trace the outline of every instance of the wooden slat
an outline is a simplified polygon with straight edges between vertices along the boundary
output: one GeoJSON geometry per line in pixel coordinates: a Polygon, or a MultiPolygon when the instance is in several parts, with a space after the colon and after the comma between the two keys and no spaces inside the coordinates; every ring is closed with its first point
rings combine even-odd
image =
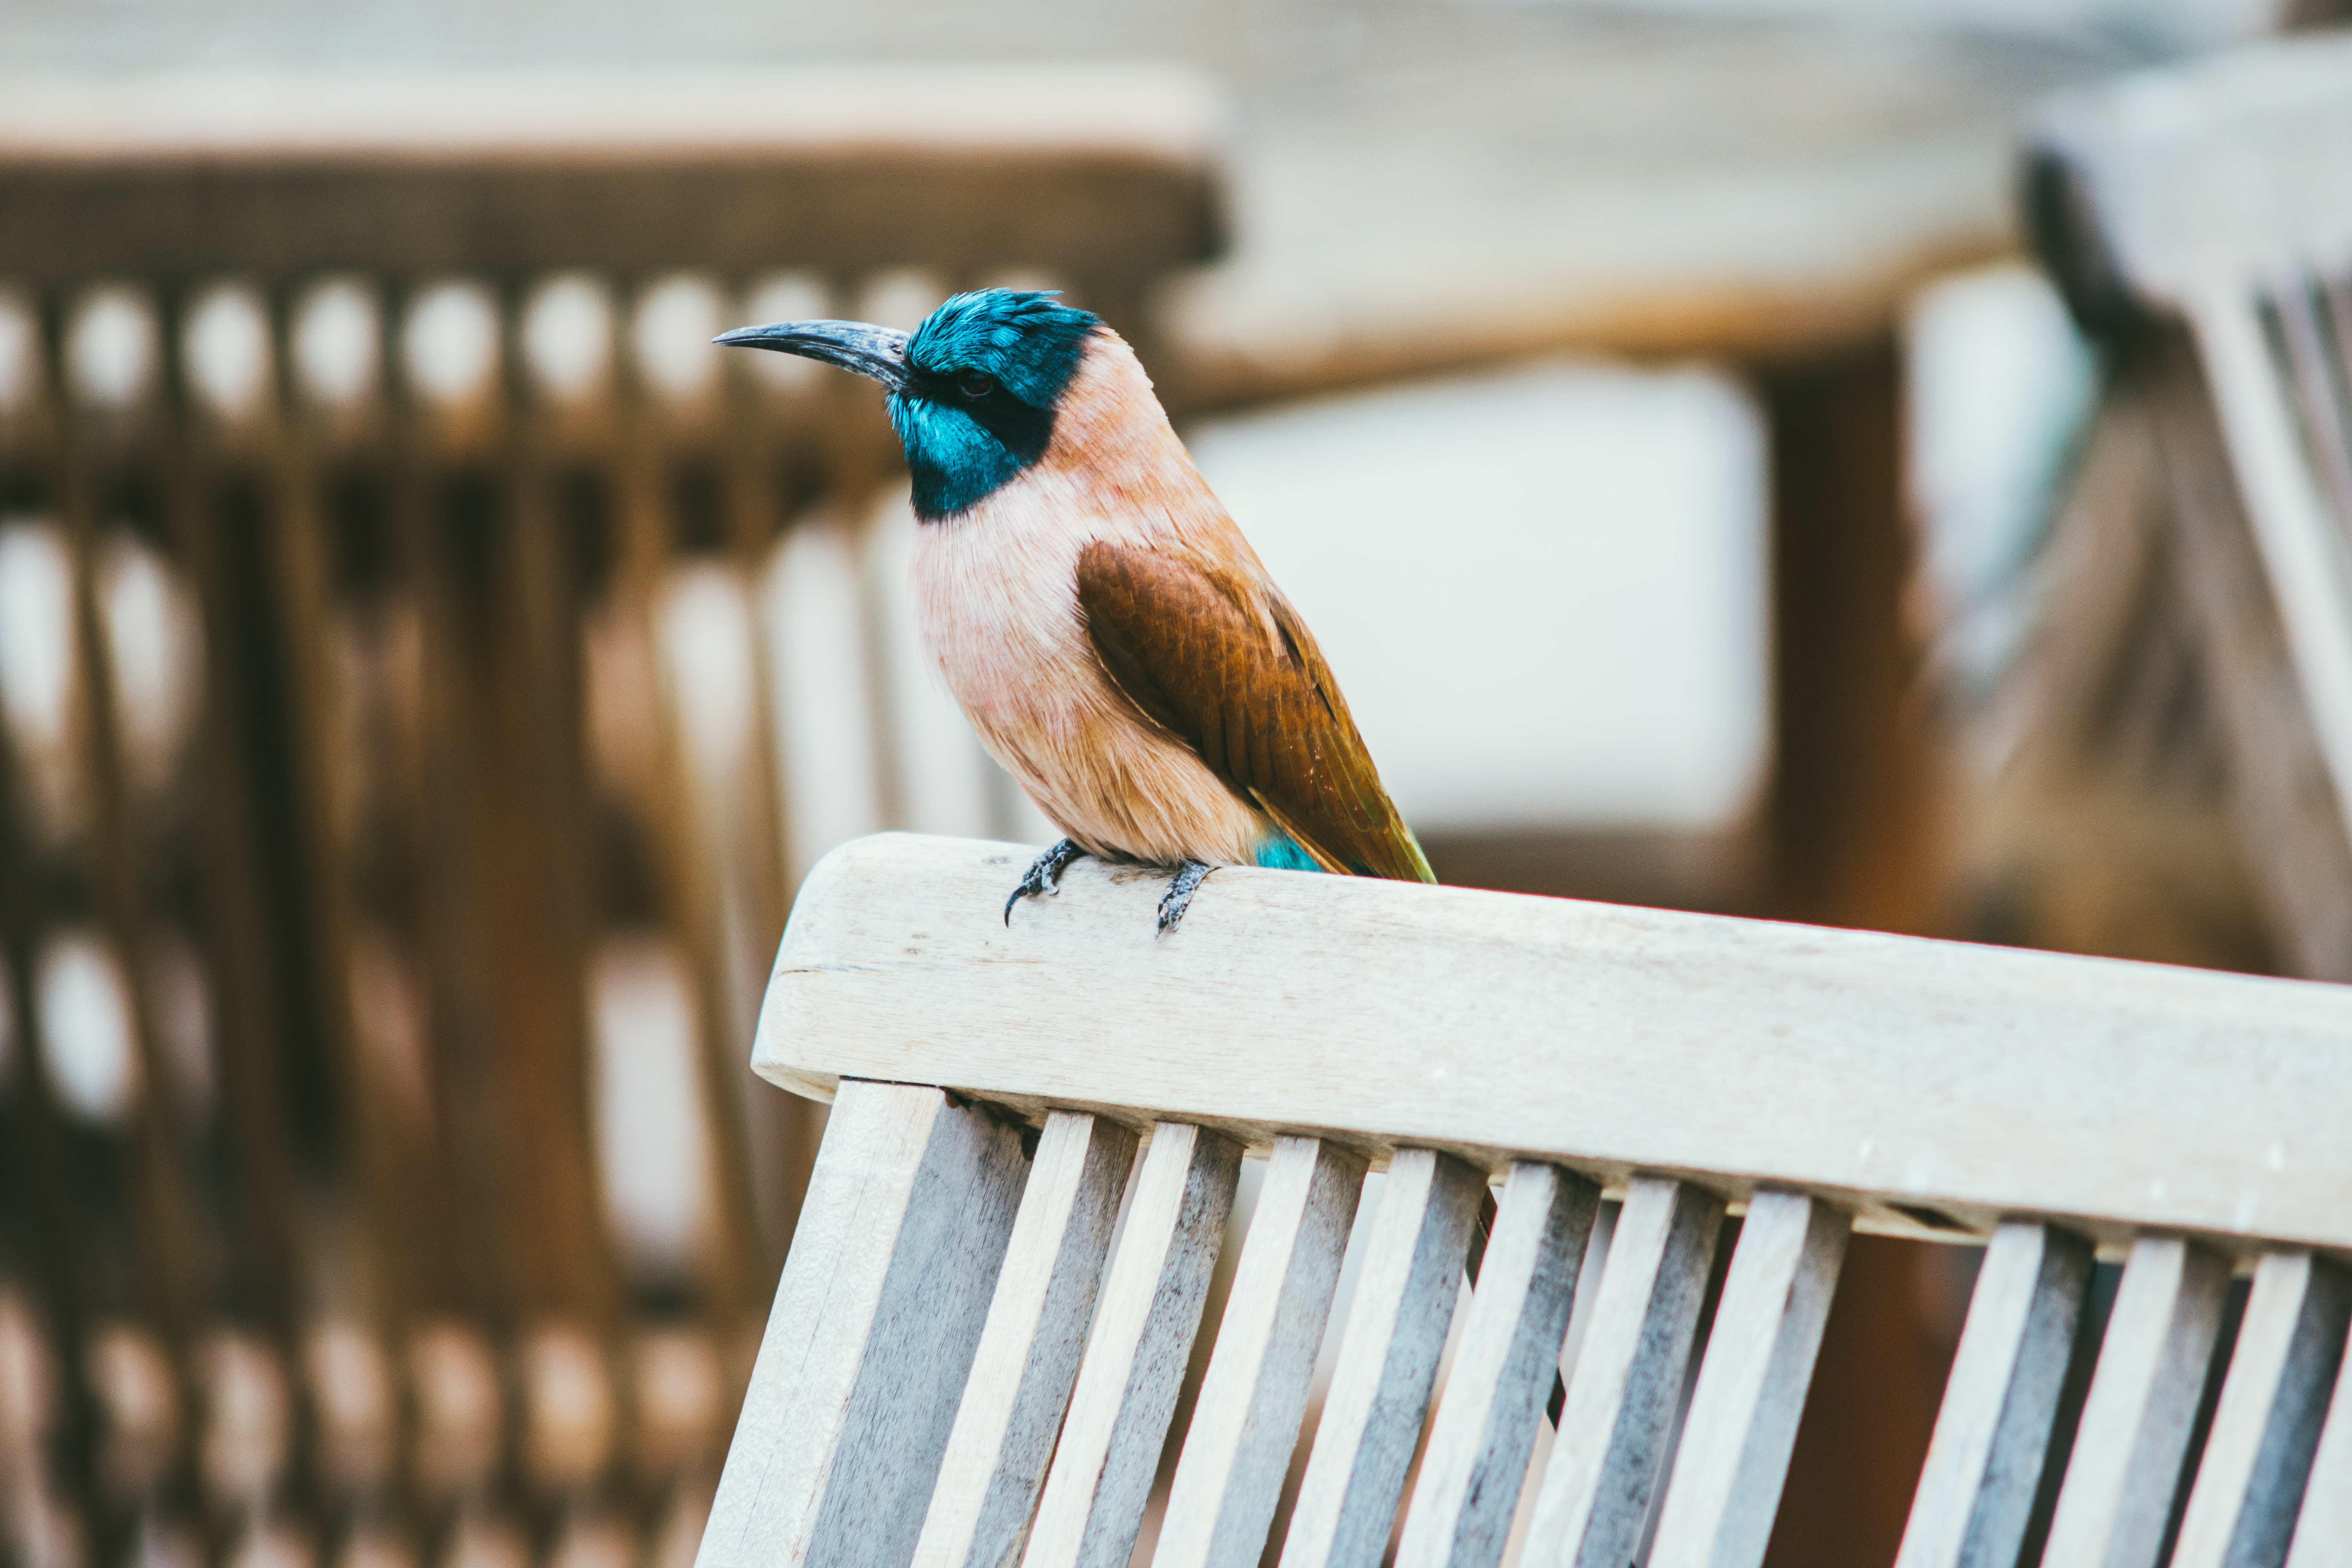
{"type": "Polygon", "coordinates": [[[1163,1121],[1155,1126],[1107,1280],[1024,1562],[1024,1568],[1123,1568],[1132,1551],[1173,1411],[1237,1184],[1240,1148],[1228,1139],[1191,1125],[1163,1121]]]}
{"type": "Polygon", "coordinates": [[[1014,1562],[1038,1497],[1076,1379],[1118,1208],[1138,1146],[1135,1132],[1106,1119],[1058,1111],[1048,1118],[1039,1140],[1007,1255],[914,1558],[919,1568],[993,1568],[1014,1562]]]}
{"type": "Polygon", "coordinates": [[[2087,1240],[2045,1226],[2022,1222],[2003,1225],[1987,1247],[1895,1568],[1990,1568],[2014,1563],[2028,1526],[2087,1288],[2094,1253],[2087,1240]]]}
{"type": "Polygon", "coordinates": [[[2309,279],[2297,276],[2271,293],[2302,416],[2301,425],[2326,485],[2339,537],[2352,529],[2352,426],[2339,391],[2338,373],[2332,364],[2322,324],[2325,292],[2309,279]]]}
{"type": "Polygon", "coordinates": [[[1366,1171],[1363,1156],[1323,1141],[1286,1137],[1274,1149],[1171,1490],[1164,1526],[1152,1560],[1159,1568],[1255,1568],[1266,1542],[1290,1454],[1295,1447],[1366,1171]]]}
{"type": "Polygon", "coordinates": [[[2330,521],[2303,450],[2250,293],[2242,286],[2219,280],[2192,296],[2188,308],[2248,517],[2275,598],[2314,735],[2335,788],[2339,814],[2352,834],[2352,579],[2347,578],[2341,536],[2330,521]]]}
{"type": "Polygon", "coordinates": [[[1555,1378],[1584,1254],[1598,1207],[1599,1189],[1590,1182],[1554,1166],[1525,1161],[1511,1167],[1460,1342],[1433,1427],[1398,1550],[1398,1568],[1493,1568],[1505,1548],[1542,1412],[1555,1378]]]}
{"type": "Polygon", "coordinates": [[[1687,1183],[1639,1177],[1630,1184],[1615,1226],[1528,1532],[1528,1568],[1618,1568],[1636,1556],[1665,1458],[1724,1214],[1722,1199],[1687,1183]]]}
{"type": "Polygon", "coordinates": [[[2339,1367],[2326,1423],[2321,1435],[2307,1479],[2305,1504],[2287,1553],[2284,1568],[2339,1568],[2352,1561],[2352,1354],[2347,1354],[2339,1367]]]}
{"type": "Polygon", "coordinates": [[[823,1098],[838,1074],[944,1084],[1024,1107],[1143,1107],[1262,1141],[1270,1130],[1569,1162],[1588,1169],[1705,1172],[1732,1199],[1759,1182],[1834,1194],[1890,1194],[1991,1229],[2004,1213],[2048,1214],[2104,1241],[2143,1225],[2229,1233],[2252,1223],[2281,1243],[2352,1247],[2352,1083],[2342,1066],[2352,1034],[2352,991],[2346,987],[1675,912],[1232,867],[1207,880],[1175,937],[1153,936],[1160,883],[1134,870],[1080,861],[1036,917],[1003,923],[1003,904],[1034,850],[887,835],[841,848],[812,872],[776,960],[754,1062],[773,1082],[823,1098]]]}
{"type": "Polygon", "coordinates": [[[1017,1129],[975,1107],[956,1106],[938,1089],[861,1082],[844,1086],[835,1104],[698,1557],[699,1568],[749,1568],[752,1563],[903,1564],[910,1560],[1010,1237],[1026,1165],[1017,1129]]]}
{"type": "Polygon", "coordinates": [[[1280,1560],[1280,1568],[1378,1568],[1390,1543],[1410,1462],[1421,1432],[1458,1295],[1472,1228],[1486,1189],[1485,1174],[1455,1159],[1427,1150],[1401,1150],[1392,1157],[1367,1241],[1361,1274],[1280,1560]]]}
{"type": "Polygon", "coordinates": [[[1755,1568],[1763,1558],[1850,1228],[1849,1215],[1818,1200],[1768,1190],[1749,1203],[1696,1383],[1649,1562],[1652,1568],[1755,1568]]]}
{"type": "Polygon", "coordinates": [[[2152,1568],[2157,1563],[2218,1329],[2231,1268],[2222,1255],[2177,1237],[2148,1237],[2134,1246],[2116,1297],[2053,1516],[2043,1561],[2091,1568],[2152,1568]]]}
{"type": "Polygon", "coordinates": [[[2320,1430],[2343,1359],[2347,1314],[2352,1312],[2352,1271],[2303,1250],[2269,1253],[2258,1264],[2228,1373],[2170,1563],[2173,1568],[2263,1568],[2283,1561],[2302,1504],[2320,1430]]]}

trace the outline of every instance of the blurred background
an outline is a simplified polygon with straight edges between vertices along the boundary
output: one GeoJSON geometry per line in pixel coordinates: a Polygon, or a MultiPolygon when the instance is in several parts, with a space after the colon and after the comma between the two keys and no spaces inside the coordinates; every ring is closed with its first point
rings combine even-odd
{"type": "MultiPolygon", "coordinates": [[[[2021,138],[2050,97],[2329,18],[2280,0],[1264,0],[1122,6],[572,0],[0,0],[0,1532],[10,1563],[169,1568],[686,1568],[823,1122],[745,1068],[766,965],[805,869],[832,845],[879,828],[1050,839],[923,668],[901,584],[914,522],[874,390],[782,356],[719,354],[707,339],[744,321],[839,314],[909,327],[952,289],[1060,286],[1136,342],[1203,470],[1323,641],[1391,789],[1447,882],[2337,978],[2343,953],[2265,883],[2228,759],[2225,683],[2135,529],[2157,504],[2146,444],[2102,413],[2113,367],[2029,256],[2017,201],[2021,138]]],[[[1870,1237],[1851,1253],[1772,1552],[1775,1564],[1889,1563],[1968,1296],[1972,1250],[1870,1237]]]]}

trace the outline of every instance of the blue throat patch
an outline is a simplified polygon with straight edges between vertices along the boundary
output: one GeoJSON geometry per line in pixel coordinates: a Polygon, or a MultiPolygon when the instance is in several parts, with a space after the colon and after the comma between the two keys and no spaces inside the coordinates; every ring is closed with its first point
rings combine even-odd
{"type": "Polygon", "coordinates": [[[1322,868],[1295,839],[1286,833],[1276,831],[1258,846],[1255,859],[1260,868],[1320,872],[1322,868]]]}
{"type": "Polygon", "coordinates": [[[1057,303],[1050,293],[987,289],[950,297],[918,327],[908,343],[911,389],[890,395],[887,405],[913,479],[913,505],[919,520],[931,522],[964,511],[1042,458],[1050,442],[1056,404],[1074,375],[1097,316],[1057,303]]]}

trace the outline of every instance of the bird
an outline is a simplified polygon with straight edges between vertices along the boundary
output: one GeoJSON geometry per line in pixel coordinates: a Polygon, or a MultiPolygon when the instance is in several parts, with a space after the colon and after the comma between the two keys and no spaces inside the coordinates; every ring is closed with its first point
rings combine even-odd
{"type": "Polygon", "coordinates": [[[1173,871],[1154,919],[1159,936],[1176,931],[1200,883],[1217,867],[1243,865],[1433,882],[1428,860],[1387,792],[1318,642],[1192,462],[1131,346],[1097,316],[1045,291],[986,289],[949,297],[909,333],[854,321],[793,321],[733,329],[714,342],[795,354],[879,382],[908,468],[918,527],[909,579],[922,644],[984,746],[1066,837],[1037,858],[1004,903],[1005,924],[1022,900],[1056,892],[1063,872],[1082,855],[1173,871]]]}

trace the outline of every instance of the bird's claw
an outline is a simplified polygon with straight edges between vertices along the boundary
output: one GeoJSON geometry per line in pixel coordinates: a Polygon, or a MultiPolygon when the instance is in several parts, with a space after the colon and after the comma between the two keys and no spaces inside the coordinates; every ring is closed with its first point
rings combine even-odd
{"type": "Polygon", "coordinates": [[[1160,902],[1157,920],[1157,933],[1163,936],[1174,931],[1181,920],[1196,889],[1214,868],[1206,864],[1189,860],[1181,866],[1160,902]]]}
{"type": "Polygon", "coordinates": [[[1003,913],[1004,922],[1008,928],[1012,910],[1023,898],[1043,896],[1056,891],[1060,878],[1070,864],[1085,853],[1068,838],[1064,838],[1046,850],[1034,861],[1006,901],[1003,913]]]}

